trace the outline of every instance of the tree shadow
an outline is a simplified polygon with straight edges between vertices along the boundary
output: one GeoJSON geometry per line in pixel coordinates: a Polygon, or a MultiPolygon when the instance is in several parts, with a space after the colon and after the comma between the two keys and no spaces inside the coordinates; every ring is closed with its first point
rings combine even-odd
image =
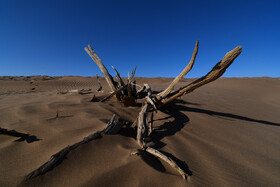
{"type": "Polygon", "coordinates": [[[151,137],[154,143],[154,147],[158,149],[162,148],[166,145],[165,143],[161,141],[164,137],[169,136],[171,136],[175,134],[183,128],[189,121],[189,117],[182,112],[193,112],[205,114],[232,121],[236,119],[238,120],[242,120],[250,122],[254,122],[263,124],[267,125],[280,126],[280,124],[268,121],[257,119],[255,119],[239,115],[228,113],[213,111],[204,109],[196,108],[189,105],[198,106],[200,106],[200,104],[188,102],[183,100],[177,99],[177,100],[173,102],[168,104],[160,109],[160,111],[168,115],[167,117],[155,120],[153,121],[158,121],[170,119],[175,119],[172,121],[166,122],[161,125],[158,127],[154,128],[153,133],[152,131],[151,137]],[[180,105],[183,104],[185,105],[180,105]]]}
{"type": "Polygon", "coordinates": [[[250,122],[254,122],[263,124],[267,125],[280,126],[280,123],[277,123],[263,120],[250,118],[245,116],[238,115],[229,113],[220,112],[204,109],[197,108],[191,107],[181,107],[180,111],[193,112],[199,113],[206,114],[220,118],[233,121],[234,119],[247,121],[250,122]]]}
{"type": "Polygon", "coordinates": [[[18,132],[14,130],[9,130],[1,128],[0,129],[0,134],[16,137],[18,137],[20,138],[14,141],[15,142],[19,142],[26,141],[28,143],[32,143],[32,142],[41,140],[42,139],[38,139],[36,136],[28,134],[18,132]]]}
{"type": "Polygon", "coordinates": [[[138,150],[140,154],[141,159],[147,164],[154,169],[161,172],[165,172],[166,170],[165,168],[159,159],[151,154],[147,152],[142,150],[138,150]]]}
{"type": "Polygon", "coordinates": [[[159,121],[164,120],[171,118],[175,120],[167,122],[166,122],[158,127],[154,127],[152,134],[149,136],[151,137],[154,144],[153,146],[157,149],[159,149],[165,146],[166,144],[160,140],[167,136],[172,136],[182,129],[187,124],[185,123],[189,122],[189,118],[183,113],[181,111],[187,110],[187,107],[182,105],[177,105],[177,102],[173,102],[161,108],[160,111],[168,115],[167,117],[155,120],[155,121],[159,121]]]}
{"type": "MultiPolygon", "coordinates": [[[[164,137],[171,136],[175,134],[180,131],[188,123],[190,119],[182,112],[194,112],[199,113],[206,114],[227,120],[233,121],[234,120],[242,120],[250,122],[254,122],[263,124],[267,125],[280,126],[280,124],[268,121],[257,119],[255,119],[239,115],[228,113],[214,111],[203,109],[193,107],[190,105],[196,106],[200,106],[200,104],[188,102],[178,99],[173,102],[168,104],[160,109],[160,111],[168,115],[167,117],[155,120],[153,121],[158,121],[170,119],[173,119],[173,121],[166,122],[159,126],[154,128],[152,133],[150,136],[153,143],[152,147],[157,148],[155,149],[160,149],[167,144],[161,141],[164,137]],[[179,105],[183,103],[185,105],[179,105]]],[[[160,150],[164,154],[174,160],[178,165],[180,167],[191,177],[192,173],[189,168],[187,164],[183,161],[182,161],[171,154],[160,150]]],[[[156,169],[155,166],[157,163],[147,161],[148,157],[142,158],[147,164],[156,169]]],[[[164,172],[166,170],[158,169],[157,170],[164,172]]]]}

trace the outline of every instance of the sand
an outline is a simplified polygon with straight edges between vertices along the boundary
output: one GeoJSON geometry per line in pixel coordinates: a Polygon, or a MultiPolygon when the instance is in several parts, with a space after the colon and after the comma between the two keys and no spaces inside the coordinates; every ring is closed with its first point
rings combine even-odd
{"type": "MultiPolygon", "coordinates": [[[[134,138],[135,134],[133,128],[122,129],[119,135],[107,135],[83,145],[70,152],[63,161],[50,171],[24,183],[25,176],[43,164],[54,154],[68,145],[74,144],[95,131],[103,129],[112,116],[116,114],[129,121],[134,121],[139,111],[140,107],[123,107],[112,98],[104,103],[96,102],[89,102],[95,93],[96,98],[102,98],[108,95],[109,88],[102,77],[101,82],[105,92],[96,92],[98,85],[95,77],[51,77],[47,76],[13,77],[0,77],[0,125],[2,129],[12,130],[29,135],[21,137],[0,134],[0,186],[150,186],[280,186],[280,78],[223,78],[202,87],[159,110],[155,116],[153,140],[150,144],[173,158],[191,175],[185,180],[170,166],[145,152],[138,156],[129,154],[139,148],[134,138]],[[91,89],[90,93],[82,95],[77,93],[58,94],[77,89],[91,89]]],[[[153,91],[161,91],[173,80],[168,78],[135,78],[139,84],[149,83],[153,91]]],[[[185,85],[192,80],[185,79],[179,83],[178,87],[185,85]]]]}

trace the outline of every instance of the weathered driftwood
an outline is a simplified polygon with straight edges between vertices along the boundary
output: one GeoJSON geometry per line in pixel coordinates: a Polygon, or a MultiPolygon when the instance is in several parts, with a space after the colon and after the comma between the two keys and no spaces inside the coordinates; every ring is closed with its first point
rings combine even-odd
{"type": "Polygon", "coordinates": [[[136,93],[136,95],[137,97],[144,92],[146,88],[145,85],[139,89],[136,93]]]}
{"type": "Polygon", "coordinates": [[[195,61],[196,56],[198,51],[199,45],[199,40],[197,40],[193,54],[191,59],[189,63],[185,68],[173,81],[165,90],[157,95],[157,98],[158,100],[165,97],[172,91],[175,86],[180,80],[184,78],[184,77],[192,68],[195,61]]]}
{"type": "Polygon", "coordinates": [[[138,144],[142,150],[148,152],[153,155],[165,161],[166,162],[180,173],[184,180],[186,178],[187,174],[184,170],[179,167],[176,162],[169,157],[159,151],[155,149],[150,147],[146,147],[146,140],[152,131],[151,127],[152,128],[148,123],[148,115],[149,107],[152,106],[148,103],[145,103],[142,107],[138,117],[138,121],[137,136],[137,140],[138,144]]]}
{"type": "Polygon", "coordinates": [[[99,88],[97,90],[99,93],[102,89],[102,86],[98,76],[96,73],[97,82],[98,80],[99,88]]]}
{"type": "Polygon", "coordinates": [[[147,119],[148,111],[150,107],[150,105],[149,103],[145,103],[143,107],[142,107],[137,119],[137,136],[136,138],[139,146],[143,149],[145,148],[145,139],[148,135],[148,124],[147,119]]]}
{"type": "Polygon", "coordinates": [[[187,178],[185,177],[189,175],[182,169],[178,166],[176,162],[169,157],[166,156],[166,155],[155,149],[150,147],[148,147],[144,150],[147,152],[148,152],[153,155],[161,159],[167,163],[172,167],[178,171],[181,175],[184,178],[182,179],[186,179],[187,178]]]}
{"type": "Polygon", "coordinates": [[[121,119],[116,120],[116,116],[115,113],[112,117],[112,119],[108,122],[106,128],[105,126],[104,133],[107,134],[117,134],[120,130],[124,124],[126,122],[122,120],[119,120],[121,119]]]}
{"type": "Polygon", "coordinates": [[[120,76],[119,72],[117,70],[114,66],[111,67],[115,70],[116,74],[116,80],[118,84],[118,87],[125,86],[125,85],[121,77],[120,76]]]}
{"type": "Polygon", "coordinates": [[[159,95],[155,98],[155,102],[158,108],[176,99],[181,96],[189,93],[200,87],[217,79],[221,76],[223,75],[226,70],[232,63],[241,53],[242,52],[242,48],[243,47],[239,46],[234,49],[228,52],[223,58],[220,62],[218,62],[208,74],[189,84],[183,87],[172,93],[171,93],[164,97],[162,97],[159,95]]]}
{"type": "Polygon", "coordinates": [[[72,150],[73,150],[79,146],[88,142],[94,139],[100,138],[101,137],[101,133],[102,132],[98,131],[86,137],[81,141],[74,144],[70,146],[68,146],[64,148],[55,154],[51,156],[51,158],[45,163],[37,169],[32,172],[27,176],[25,180],[29,180],[38,176],[44,174],[55,167],[56,167],[57,163],[58,163],[63,160],[68,153],[72,150]]]}
{"type": "Polygon", "coordinates": [[[151,114],[149,126],[148,132],[148,136],[150,136],[151,132],[152,134],[153,128],[153,122],[154,112],[151,113],[151,114]]]}
{"type": "Polygon", "coordinates": [[[126,106],[133,106],[136,104],[135,100],[137,99],[136,92],[136,88],[135,84],[131,83],[135,75],[136,69],[136,67],[132,69],[131,74],[132,75],[128,75],[128,80],[127,84],[125,84],[117,70],[112,65],[112,67],[116,72],[116,77],[114,82],[114,80],[100,59],[93,50],[91,46],[89,44],[87,49],[85,46],[85,50],[89,55],[92,59],[98,66],[102,72],[113,94],[109,96],[106,100],[112,97],[113,96],[117,96],[115,97],[126,106]]]}
{"type": "Polygon", "coordinates": [[[101,102],[103,102],[107,100],[115,95],[119,93],[125,89],[126,89],[127,86],[123,86],[125,87],[121,87],[117,89],[117,90],[113,92],[108,96],[101,100],[101,102]]]}
{"type": "MultiPolygon", "coordinates": [[[[118,85],[113,92],[109,97],[111,97],[123,90],[121,97],[119,97],[121,102],[128,99],[135,99],[139,97],[146,89],[147,91],[147,95],[137,118],[132,125],[137,125],[137,132],[136,139],[141,149],[165,161],[174,168],[181,174],[184,179],[187,175],[187,173],[177,165],[177,163],[169,157],[154,148],[148,147],[146,146],[146,142],[153,130],[152,126],[153,120],[153,114],[152,112],[150,124],[148,121],[148,112],[157,111],[157,108],[161,107],[166,104],[173,101],[179,97],[189,93],[203,85],[211,82],[215,80],[221,76],[237,57],[241,54],[242,50],[242,46],[239,46],[227,53],[220,62],[218,62],[208,74],[177,90],[173,91],[174,88],[179,82],[192,68],[194,64],[198,51],[199,41],[197,41],[195,47],[192,57],[188,65],[184,69],[172,82],[166,89],[158,94],[154,98],[152,95],[152,91],[149,85],[145,84],[140,90],[136,91],[136,89],[133,90],[132,85],[132,80],[135,74],[136,68],[132,69],[131,76],[128,72],[128,82],[124,87],[121,81],[122,81],[116,69],[113,67],[117,73],[116,77],[118,85]]],[[[97,59],[96,55],[93,51],[89,45],[89,50],[91,50],[90,56],[92,57],[94,61],[96,60],[102,63],[99,58],[97,59]]],[[[101,67],[106,69],[103,64],[101,67]]],[[[114,86],[117,85],[113,83],[114,86]]],[[[106,97],[103,101],[107,99],[106,97]]]]}
{"type": "Polygon", "coordinates": [[[80,146],[80,145],[85,144],[95,139],[103,137],[102,136],[102,134],[116,134],[121,128],[124,123],[123,121],[116,121],[115,118],[115,116],[116,118],[115,113],[112,118],[107,124],[105,128],[102,131],[98,131],[91,134],[85,137],[83,140],[76,143],[70,146],[68,146],[64,148],[55,154],[51,156],[51,158],[45,163],[37,169],[32,172],[27,176],[25,180],[29,180],[38,176],[44,174],[52,169],[57,166],[58,163],[62,161],[69,152],[75,149],[80,146]]]}
{"type": "Polygon", "coordinates": [[[131,83],[133,78],[134,78],[136,70],[137,67],[136,67],[132,69],[131,74],[131,76],[128,71],[128,83],[131,83]]]}
{"type": "Polygon", "coordinates": [[[88,45],[88,48],[84,48],[85,50],[89,55],[92,59],[98,66],[102,72],[112,92],[116,91],[116,90],[112,77],[108,72],[108,71],[100,59],[94,51],[90,45],[88,45]]]}
{"type": "Polygon", "coordinates": [[[77,93],[83,95],[92,93],[91,89],[79,89],[81,90],[75,89],[77,90],[70,90],[58,92],[58,94],[65,94],[72,93],[70,94],[74,93],[77,93]]]}

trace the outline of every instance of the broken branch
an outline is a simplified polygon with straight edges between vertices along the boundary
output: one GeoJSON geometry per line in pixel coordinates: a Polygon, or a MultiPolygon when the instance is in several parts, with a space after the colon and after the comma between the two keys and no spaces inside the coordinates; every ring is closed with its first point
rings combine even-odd
{"type": "Polygon", "coordinates": [[[87,49],[87,47],[84,48],[85,50],[92,59],[98,66],[102,72],[111,90],[112,91],[114,92],[116,90],[112,77],[108,72],[108,71],[100,59],[94,51],[90,45],[89,44],[87,49]]]}

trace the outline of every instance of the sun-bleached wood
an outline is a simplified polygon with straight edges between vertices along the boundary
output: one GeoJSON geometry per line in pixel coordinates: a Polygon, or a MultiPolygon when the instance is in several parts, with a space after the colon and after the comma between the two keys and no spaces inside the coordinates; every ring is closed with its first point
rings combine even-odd
{"type": "Polygon", "coordinates": [[[97,82],[98,80],[99,88],[97,90],[99,93],[102,89],[102,86],[98,76],[96,73],[97,82]]]}
{"type": "Polygon", "coordinates": [[[117,70],[114,66],[111,67],[115,70],[116,74],[116,78],[118,83],[119,88],[120,87],[125,85],[121,77],[120,76],[119,72],[117,70]]]}
{"type": "Polygon", "coordinates": [[[108,72],[107,68],[104,65],[101,60],[94,51],[90,45],[89,44],[87,49],[87,47],[84,48],[85,50],[92,59],[95,62],[102,72],[110,88],[112,92],[116,91],[116,88],[113,81],[112,77],[108,72]]]}
{"type": "Polygon", "coordinates": [[[126,85],[124,86],[119,88],[115,91],[113,92],[108,96],[101,100],[101,102],[103,102],[107,100],[115,95],[119,93],[125,89],[126,89],[127,86],[126,85]]]}
{"type": "Polygon", "coordinates": [[[165,97],[155,101],[155,102],[158,108],[180,97],[193,91],[201,86],[202,86],[215,80],[222,76],[226,70],[241,53],[242,52],[242,48],[243,47],[239,46],[234,49],[230,51],[225,55],[221,61],[217,63],[209,73],[204,76],[181,88],[171,94],[170,94],[165,97]]]}
{"type": "Polygon", "coordinates": [[[185,68],[172,82],[166,89],[157,95],[157,100],[161,100],[160,99],[165,97],[173,90],[175,86],[180,80],[186,76],[186,75],[192,68],[196,58],[199,46],[199,40],[196,41],[195,49],[194,49],[192,57],[189,63],[185,68]]]}
{"type": "Polygon", "coordinates": [[[100,131],[95,132],[85,137],[83,140],[76,143],[70,146],[68,146],[64,148],[55,154],[51,156],[51,158],[45,163],[37,169],[31,172],[25,179],[26,181],[34,178],[40,175],[42,175],[49,171],[55,167],[56,167],[58,162],[62,161],[69,152],[75,149],[81,145],[85,144],[95,139],[101,138],[103,134],[116,134],[121,128],[124,123],[123,121],[117,121],[115,120],[116,116],[115,113],[110,121],[109,121],[104,129],[100,131]]]}
{"type": "Polygon", "coordinates": [[[174,160],[169,157],[167,157],[167,156],[156,149],[149,147],[148,147],[144,150],[155,156],[161,159],[167,163],[172,167],[178,171],[181,175],[183,179],[186,179],[186,175],[187,177],[188,175],[184,170],[180,168],[174,160]]]}
{"type": "Polygon", "coordinates": [[[145,103],[142,107],[137,119],[137,136],[136,138],[139,146],[143,149],[145,146],[145,141],[144,141],[148,134],[148,128],[147,117],[147,113],[150,107],[150,105],[149,103],[145,103]]]}
{"type": "Polygon", "coordinates": [[[76,149],[77,147],[90,141],[101,137],[101,132],[99,131],[96,132],[86,137],[81,141],[74,144],[70,146],[68,146],[64,148],[55,154],[51,156],[51,158],[45,163],[37,169],[33,171],[27,176],[25,180],[29,180],[38,176],[44,174],[55,167],[56,167],[56,164],[62,160],[70,151],[76,149]]]}

